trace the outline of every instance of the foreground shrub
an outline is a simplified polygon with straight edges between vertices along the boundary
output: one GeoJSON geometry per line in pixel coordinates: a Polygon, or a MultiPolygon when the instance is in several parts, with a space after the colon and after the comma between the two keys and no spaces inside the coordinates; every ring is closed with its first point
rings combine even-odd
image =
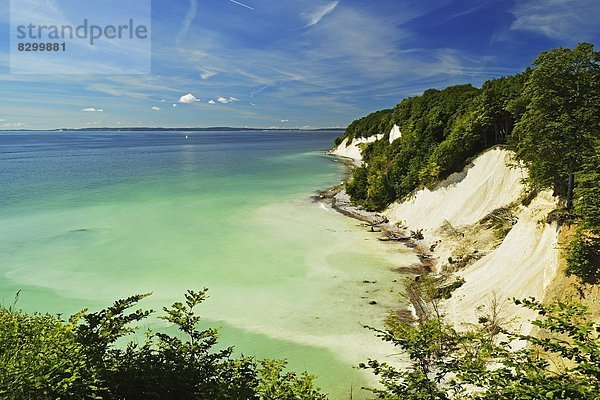
{"type": "Polygon", "coordinates": [[[252,358],[232,356],[233,348],[218,349],[218,331],[214,329],[199,330],[200,318],[193,310],[206,299],[206,290],[197,292],[187,291],[184,302],[176,302],[170,307],[163,308],[164,314],[160,318],[176,326],[179,332],[175,335],[148,331],[140,344],[136,340],[125,341],[127,336],[136,332],[135,324],[151,316],[152,310],[132,309],[149,294],[138,295],[116,302],[106,309],[93,313],[84,310],[65,322],[60,317],[46,314],[28,314],[8,308],[0,308],[0,398],[10,400],[90,399],[163,400],[199,399],[214,400],[283,399],[320,400],[327,398],[314,384],[314,377],[305,373],[301,375],[285,371],[286,362],[267,360],[258,362],[252,358]]]}

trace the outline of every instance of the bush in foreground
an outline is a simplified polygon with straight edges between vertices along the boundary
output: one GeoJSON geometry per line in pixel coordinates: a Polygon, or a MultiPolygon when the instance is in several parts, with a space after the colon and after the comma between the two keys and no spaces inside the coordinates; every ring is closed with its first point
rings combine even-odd
{"type": "Polygon", "coordinates": [[[178,327],[179,335],[148,332],[141,344],[134,341],[124,342],[126,336],[136,332],[135,324],[147,318],[153,312],[139,309],[132,310],[146,295],[138,295],[116,302],[110,307],[95,313],[90,313],[85,310],[72,317],[66,323],[57,316],[45,314],[28,314],[8,308],[0,308],[0,398],[9,400],[92,399],[174,399],[209,399],[213,400],[280,399],[321,400],[326,398],[314,384],[314,377],[305,373],[299,375],[285,370],[286,362],[269,360],[259,361],[247,357],[233,358],[233,348],[217,350],[218,336],[215,329],[198,330],[200,319],[193,310],[206,299],[205,290],[200,292],[188,291],[184,300],[163,309],[165,315],[158,317],[178,327]]]}
{"type": "MultiPolygon", "coordinates": [[[[286,362],[281,360],[256,360],[244,357],[233,358],[231,348],[217,350],[217,333],[214,329],[201,330],[197,329],[200,319],[193,310],[206,299],[206,291],[197,292],[189,291],[184,300],[165,309],[162,318],[178,327],[179,335],[147,332],[144,340],[124,342],[126,336],[136,331],[135,324],[147,318],[152,312],[134,308],[146,295],[140,295],[117,301],[110,307],[95,313],[82,311],[66,322],[55,316],[44,314],[28,314],[8,308],[0,308],[0,398],[9,400],[92,399],[205,399],[324,400],[328,398],[314,386],[314,378],[306,373],[300,375],[286,370],[286,362]]],[[[479,318],[480,326],[461,333],[445,322],[442,315],[437,313],[417,324],[390,319],[387,330],[376,332],[380,337],[396,346],[409,357],[409,365],[401,370],[374,359],[360,366],[380,377],[382,387],[372,390],[375,398],[392,400],[501,399],[596,399],[600,389],[600,324],[591,320],[584,307],[559,303],[547,305],[529,299],[515,302],[539,313],[536,336],[513,334],[502,329],[502,321],[494,311],[479,318]],[[518,341],[528,345],[515,350],[512,346],[518,341]]]]}
{"type": "Polygon", "coordinates": [[[458,332],[441,318],[433,318],[414,325],[393,321],[387,330],[377,332],[383,339],[392,343],[409,356],[409,366],[401,370],[375,360],[370,360],[363,368],[372,370],[379,378],[384,388],[372,390],[378,399],[395,400],[445,400],[449,399],[490,400],[588,399],[596,400],[600,391],[600,325],[590,319],[584,307],[559,303],[545,305],[530,299],[515,302],[538,313],[539,319],[533,323],[539,329],[536,336],[514,334],[494,328],[495,320],[486,315],[480,318],[481,327],[462,332],[458,332]],[[519,341],[528,345],[517,350],[513,347],[519,341]]]}

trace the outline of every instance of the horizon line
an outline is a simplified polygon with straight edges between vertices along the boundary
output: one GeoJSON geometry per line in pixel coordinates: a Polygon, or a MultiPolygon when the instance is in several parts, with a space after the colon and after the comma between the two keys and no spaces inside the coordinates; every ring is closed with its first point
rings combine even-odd
{"type": "Polygon", "coordinates": [[[313,127],[309,128],[303,127],[292,127],[288,128],[280,127],[235,127],[223,126],[201,127],[158,127],[136,126],[126,126],[122,127],[93,127],[71,128],[56,128],[46,129],[42,128],[36,129],[32,128],[10,129],[0,129],[0,132],[45,132],[76,131],[92,131],[96,130],[115,131],[140,130],[173,131],[187,130],[194,131],[226,130],[245,131],[265,130],[274,131],[342,131],[347,129],[347,127],[313,127]]]}

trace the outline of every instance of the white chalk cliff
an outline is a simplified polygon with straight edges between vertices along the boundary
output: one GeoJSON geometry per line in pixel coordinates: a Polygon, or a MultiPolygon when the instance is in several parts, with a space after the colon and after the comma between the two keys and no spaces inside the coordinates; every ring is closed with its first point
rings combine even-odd
{"type": "Polygon", "coordinates": [[[396,140],[402,137],[402,134],[399,127],[395,124],[392,129],[389,135],[389,142],[390,144],[394,142],[396,140]]]}
{"type": "MultiPolygon", "coordinates": [[[[511,151],[495,148],[481,155],[461,173],[453,175],[432,190],[424,189],[417,191],[409,200],[391,205],[385,212],[391,223],[401,223],[413,229],[423,229],[425,239],[422,244],[426,248],[438,240],[442,241],[432,254],[438,259],[438,266],[446,260],[451,251],[460,245],[442,234],[443,228],[449,224],[456,229],[475,225],[487,215],[500,208],[517,204],[515,214],[516,222],[500,245],[457,274],[465,279],[465,284],[456,290],[445,305],[448,318],[458,326],[465,323],[475,323],[477,319],[476,309],[481,306],[489,306],[494,296],[504,305],[506,317],[516,317],[523,332],[528,332],[530,327],[527,321],[536,317],[530,311],[510,305],[509,298],[534,297],[541,300],[549,284],[556,275],[558,260],[558,230],[556,226],[545,223],[546,216],[557,206],[557,200],[548,192],[542,192],[526,207],[518,201],[522,196],[524,187],[522,181],[526,174],[525,170],[512,166],[513,156],[511,151]]],[[[478,238],[471,238],[476,242],[478,238]]]]}
{"type": "MultiPolygon", "coordinates": [[[[333,150],[332,149],[331,154],[351,159],[358,163],[362,162],[362,152],[368,143],[372,143],[381,139],[385,136],[382,134],[377,135],[373,135],[365,138],[355,138],[349,142],[347,137],[333,150]]],[[[389,144],[402,137],[402,134],[398,125],[394,125],[389,135],[389,144]]]]}
{"type": "Polygon", "coordinates": [[[522,179],[526,177],[525,171],[519,168],[513,168],[508,165],[512,159],[512,155],[508,150],[493,149],[484,153],[475,160],[460,173],[454,174],[439,184],[435,190],[423,189],[417,192],[409,199],[401,203],[393,203],[385,213],[390,220],[396,222],[403,222],[410,227],[424,229],[426,234],[432,235],[447,221],[454,226],[460,226],[474,224],[492,211],[515,201],[523,191],[522,179]]]}
{"type": "Polygon", "coordinates": [[[360,163],[362,160],[362,152],[366,144],[374,142],[381,139],[384,135],[375,135],[365,138],[355,138],[349,142],[347,137],[330,153],[338,156],[348,158],[360,163]]]}

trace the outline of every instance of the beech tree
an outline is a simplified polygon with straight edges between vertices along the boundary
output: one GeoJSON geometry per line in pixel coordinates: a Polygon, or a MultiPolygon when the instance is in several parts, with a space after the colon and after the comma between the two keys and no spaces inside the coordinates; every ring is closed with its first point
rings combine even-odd
{"type": "Polygon", "coordinates": [[[573,206],[573,196],[575,185],[575,174],[593,151],[594,140],[600,133],[600,53],[594,50],[593,44],[581,43],[574,49],[560,48],[541,53],[535,61],[522,95],[528,104],[522,119],[516,125],[513,135],[513,140],[518,158],[524,162],[529,169],[532,185],[542,187],[552,186],[556,193],[565,196],[567,209],[571,210],[573,206]]]}

